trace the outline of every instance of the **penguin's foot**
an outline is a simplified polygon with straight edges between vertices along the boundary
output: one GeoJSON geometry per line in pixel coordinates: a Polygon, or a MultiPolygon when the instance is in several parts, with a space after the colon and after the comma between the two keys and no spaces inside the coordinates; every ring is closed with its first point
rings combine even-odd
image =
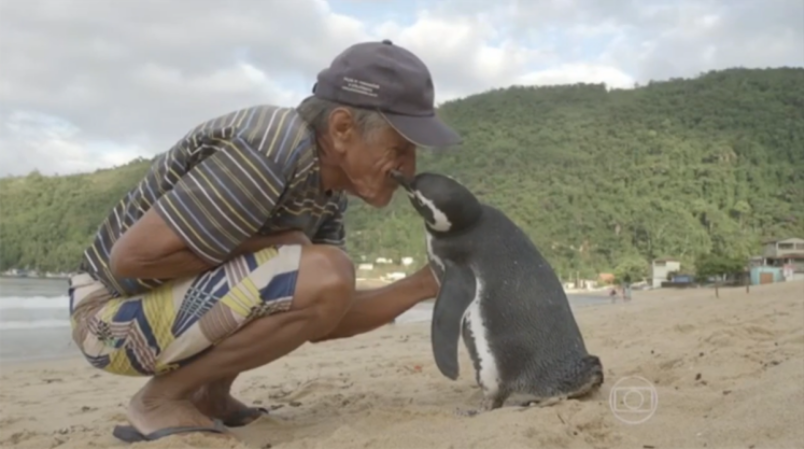
{"type": "Polygon", "coordinates": [[[466,409],[456,408],[454,412],[456,416],[467,417],[473,417],[485,411],[486,410],[480,409],[466,409]]]}
{"type": "Polygon", "coordinates": [[[485,412],[491,411],[492,410],[482,407],[476,408],[459,408],[461,407],[455,409],[455,414],[462,417],[467,418],[471,418],[485,412]]]}
{"type": "Polygon", "coordinates": [[[469,417],[473,417],[484,412],[492,411],[493,410],[502,407],[504,401],[504,397],[499,396],[495,397],[485,397],[481,402],[480,407],[473,409],[456,409],[455,413],[460,416],[469,417]]]}
{"type": "Polygon", "coordinates": [[[556,397],[540,398],[536,397],[527,399],[522,399],[517,401],[515,404],[524,409],[532,407],[547,407],[555,405],[561,402],[566,399],[566,396],[554,396],[556,397]]]}

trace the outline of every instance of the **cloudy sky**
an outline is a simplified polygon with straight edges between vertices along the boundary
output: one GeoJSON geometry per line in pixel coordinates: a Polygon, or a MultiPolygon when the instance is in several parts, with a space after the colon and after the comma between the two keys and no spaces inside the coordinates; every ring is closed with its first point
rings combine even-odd
{"type": "Polygon", "coordinates": [[[121,164],[138,156],[148,157],[166,150],[196,123],[228,111],[258,103],[294,105],[310,91],[316,73],[346,46],[361,41],[388,38],[418,54],[432,68],[438,102],[512,84],[551,84],[600,81],[624,89],[651,79],[694,76],[703,71],[737,66],[750,67],[804,66],[804,0],[501,0],[497,3],[477,0],[211,0],[0,0],[0,176],[26,174],[35,168],[45,174],[81,172],[121,164]]]}

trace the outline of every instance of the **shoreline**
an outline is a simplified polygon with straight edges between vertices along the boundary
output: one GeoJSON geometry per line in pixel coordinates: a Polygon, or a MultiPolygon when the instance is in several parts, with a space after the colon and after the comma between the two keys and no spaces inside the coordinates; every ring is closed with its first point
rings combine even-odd
{"type": "MultiPolygon", "coordinates": [[[[0,364],[13,364],[66,359],[80,355],[70,339],[69,326],[43,327],[24,327],[0,329],[0,364]]],[[[697,288],[695,289],[658,289],[633,291],[633,303],[659,299],[672,300],[690,296],[711,293],[713,296],[713,288],[697,288]]],[[[572,292],[567,294],[572,308],[576,311],[592,306],[607,306],[613,304],[606,290],[598,291],[572,292]]],[[[399,321],[389,324],[395,326],[411,324],[421,321],[429,321],[430,316],[424,317],[431,309],[435,299],[431,299],[422,302],[401,316],[399,321]]],[[[719,290],[725,293],[731,290],[743,291],[744,287],[740,286],[724,287],[719,290]]],[[[382,282],[361,282],[361,288],[375,287],[382,282]]],[[[621,305],[622,299],[618,297],[616,303],[621,305]]]]}
{"type": "MultiPolygon", "coordinates": [[[[75,361],[83,361],[84,359],[80,351],[75,346],[71,340],[68,345],[64,349],[69,352],[54,354],[28,357],[6,358],[0,359],[0,375],[4,368],[14,368],[27,366],[46,365],[52,362],[62,362],[69,363],[75,361]]],[[[429,320],[416,320],[396,322],[387,324],[377,329],[378,331],[389,328],[399,328],[429,325],[429,320]]],[[[578,308],[585,309],[592,307],[606,307],[614,305],[608,302],[596,304],[595,303],[579,304],[570,304],[573,311],[578,308]]],[[[425,300],[416,307],[431,309],[434,300],[425,300]]],[[[38,329],[16,329],[4,331],[7,332],[32,332],[38,329]]]]}
{"type": "MultiPolygon", "coordinates": [[[[26,365],[51,362],[68,361],[74,359],[83,360],[83,356],[71,340],[68,346],[63,347],[63,352],[54,352],[42,355],[16,357],[0,358],[0,372],[5,367],[15,367],[21,365],[26,365]]],[[[403,327],[421,325],[429,323],[430,319],[407,320],[387,324],[379,329],[389,327],[403,327]]],[[[577,309],[585,309],[591,307],[604,307],[613,305],[607,302],[599,304],[592,303],[582,304],[570,304],[574,312],[577,309]]],[[[423,310],[417,310],[413,312],[425,312],[430,313],[432,305],[432,300],[428,300],[415,307],[423,310]]],[[[41,331],[41,329],[17,329],[13,330],[5,330],[4,333],[9,333],[16,332],[20,333],[41,331]]]]}
{"type": "MultiPolygon", "coordinates": [[[[615,306],[628,307],[634,304],[654,302],[668,302],[681,301],[688,299],[686,294],[694,291],[707,290],[714,292],[714,289],[679,290],[673,289],[642,291],[629,303],[624,303],[619,297],[613,305],[607,295],[597,295],[606,302],[594,303],[569,304],[577,318],[577,309],[604,308],[615,306]]],[[[67,352],[40,356],[9,358],[0,359],[0,373],[6,368],[13,368],[32,365],[45,364],[52,362],[70,362],[78,360],[83,361],[83,356],[71,340],[68,346],[63,347],[67,352]]],[[[427,325],[430,320],[418,320],[395,322],[384,325],[375,331],[380,331],[389,329],[422,326],[427,325]]],[[[434,299],[424,301],[407,312],[416,309],[424,309],[431,310],[434,299]]],[[[741,285],[736,287],[720,287],[721,294],[736,290],[745,291],[741,285]]],[[[7,330],[3,332],[30,332],[41,331],[41,329],[19,329],[7,330]]],[[[583,295],[585,296],[594,297],[595,295],[583,295]]]]}
{"type": "MultiPolygon", "coordinates": [[[[13,280],[20,280],[43,281],[51,280],[56,281],[67,281],[73,276],[21,276],[4,274],[0,273],[0,279],[13,280]]],[[[615,285],[608,285],[606,286],[598,287],[591,289],[585,289],[563,288],[564,293],[568,295],[588,295],[592,296],[605,294],[615,285]]],[[[389,280],[378,278],[357,278],[357,284],[359,288],[372,288],[384,286],[394,282],[389,280]]]]}
{"type": "MultiPolygon", "coordinates": [[[[12,367],[31,364],[66,361],[75,359],[83,361],[83,356],[69,337],[69,327],[51,327],[47,328],[29,328],[5,329],[0,332],[3,337],[0,341],[0,370],[4,367],[12,367]],[[39,350],[33,350],[37,354],[29,356],[23,355],[16,355],[10,356],[3,354],[3,348],[6,344],[11,345],[18,338],[31,342],[27,335],[40,335],[44,333],[49,334],[54,343],[50,344],[44,339],[40,340],[39,350]],[[65,337],[69,343],[63,346],[65,337]]],[[[658,301],[671,302],[685,299],[692,295],[699,295],[708,292],[714,297],[714,289],[706,288],[698,289],[662,289],[635,291],[631,302],[625,304],[619,296],[614,304],[605,292],[598,294],[582,294],[572,293],[568,294],[570,305],[576,317],[580,311],[591,307],[598,308],[605,308],[611,306],[621,306],[628,307],[635,304],[658,301]],[[572,302],[573,297],[583,299],[580,303],[572,302]],[[585,302],[589,300],[594,300],[594,302],[585,302]]],[[[413,326],[430,321],[430,317],[422,318],[424,314],[430,314],[435,299],[429,299],[422,302],[410,309],[402,315],[400,321],[390,323],[380,328],[395,328],[413,326]]],[[[721,295],[734,291],[737,295],[744,291],[744,286],[720,287],[721,295]]],[[[798,285],[804,286],[804,281],[798,285]]]]}
{"type": "Polygon", "coordinates": [[[48,364],[54,362],[69,362],[75,360],[81,360],[84,358],[77,348],[74,353],[70,354],[54,355],[48,355],[39,357],[7,359],[0,361],[0,375],[5,368],[13,368],[41,364],[48,364]]]}
{"type": "MultiPolygon", "coordinates": [[[[0,297],[0,364],[42,360],[55,360],[70,356],[78,352],[71,340],[69,318],[67,312],[67,297],[63,291],[66,287],[65,281],[51,278],[18,278],[4,279],[0,289],[5,296],[0,297]]],[[[400,324],[412,321],[427,321],[431,318],[434,299],[422,302],[398,318],[395,324],[400,324]]],[[[567,295],[574,307],[582,303],[598,303],[609,302],[600,295],[590,293],[571,293],[567,295]]],[[[358,283],[358,289],[374,288],[389,284],[385,281],[365,279],[358,283]]]]}

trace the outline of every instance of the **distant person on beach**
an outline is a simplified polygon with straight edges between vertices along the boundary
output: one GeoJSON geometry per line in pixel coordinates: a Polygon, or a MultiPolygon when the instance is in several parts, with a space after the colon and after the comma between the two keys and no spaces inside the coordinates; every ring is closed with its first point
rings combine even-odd
{"type": "Polygon", "coordinates": [[[617,295],[617,291],[616,287],[612,287],[609,293],[609,295],[611,299],[612,304],[614,304],[616,301],[617,295]]]}
{"type": "Polygon", "coordinates": [[[623,302],[629,302],[631,299],[631,279],[630,275],[626,274],[623,279],[621,286],[622,296],[623,302]]]}
{"type": "Polygon", "coordinates": [[[631,299],[631,294],[632,290],[631,285],[630,283],[625,283],[622,288],[622,294],[623,300],[628,303],[631,299]]]}
{"type": "Polygon", "coordinates": [[[124,440],[132,434],[151,439],[188,431],[220,432],[219,422],[231,427],[246,425],[259,417],[265,410],[247,406],[230,395],[231,385],[240,373],[271,363],[306,343],[354,336],[384,326],[421,301],[437,296],[438,286],[428,266],[386,287],[362,291],[355,290],[355,268],[343,249],[345,238],[343,219],[349,193],[378,208],[388,205],[397,186],[388,173],[395,168],[411,177],[416,171],[416,147],[442,148],[461,142],[459,136],[435,116],[433,83],[426,65],[409,51],[385,41],[353,45],[335,58],[331,65],[319,73],[312,95],[294,109],[263,105],[240,110],[200,123],[154,162],[146,176],[123,197],[100,226],[94,241],[84,254],[82,272],[72,278],[69,292],[73,339],[92,366],[117,375],[152,377],[127,405],[128,430],[115,435],[124,440]]]}

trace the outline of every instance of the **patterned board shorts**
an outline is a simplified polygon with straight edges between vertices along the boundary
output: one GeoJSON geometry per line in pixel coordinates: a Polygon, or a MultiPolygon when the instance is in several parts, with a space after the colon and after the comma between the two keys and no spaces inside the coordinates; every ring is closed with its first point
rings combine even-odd
{"type": "Polygon", "coordinates": [[[290,308],[295,289],[302,246],[291,245],[268,249],[239,257],[195,277],[168,282],[142,295],[118,298],[113,298],[105,287],[86,273],[76,275],[70,279],[70,310],[73,340],[93,366],[114,374],[134,376],[149,376],[163,374],[183,366],[201,355],[225,338],[238,330],[253,319],[286,311],[290,308]]]}

